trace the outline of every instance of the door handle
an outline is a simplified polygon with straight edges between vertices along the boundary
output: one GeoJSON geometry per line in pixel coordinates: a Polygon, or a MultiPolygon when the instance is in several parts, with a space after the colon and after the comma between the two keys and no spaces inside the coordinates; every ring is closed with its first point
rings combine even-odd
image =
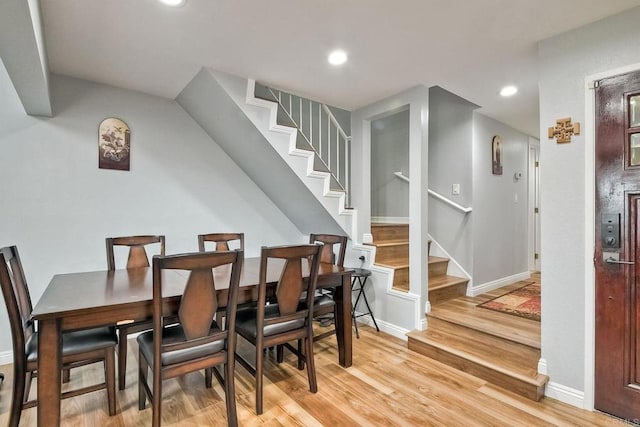
{"type": "Polygon", "coordinates": [[[612,257],[610,257],[606,259],[605,262],[609,264],[616,264],[633,265],[636,263],[632,261],[617,260],[612,257]]]}

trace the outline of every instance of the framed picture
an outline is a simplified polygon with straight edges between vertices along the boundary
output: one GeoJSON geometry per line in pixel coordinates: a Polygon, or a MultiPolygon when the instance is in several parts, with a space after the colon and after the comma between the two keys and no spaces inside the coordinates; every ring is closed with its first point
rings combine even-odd
{"type": "Polygon", "coordinates": [[[503,168],[502,165],[502,140],[499,135],[495,135],[492,140],[492,173],[495,175],[502,175],[503,168]]]}
{"type": "Polygon", "coordinates": [[[99,168],[104,169],[110,169],[130,171],[130,130],[127,124],[122,120],[115,118],[108,118],[100,122],[98,136],[99,168]]]}

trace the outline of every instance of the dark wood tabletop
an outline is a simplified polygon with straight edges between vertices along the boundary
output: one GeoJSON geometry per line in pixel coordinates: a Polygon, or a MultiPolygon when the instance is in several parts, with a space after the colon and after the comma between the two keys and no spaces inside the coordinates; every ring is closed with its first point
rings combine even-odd
{"type": "MultiPolygon", "coordinates": [[[[152,317],[152,296],[153,280],[152,267],[126,270],[84,272],[55,275],[32,312],[32,318],[38,321],[39,352],[48,356],[38,358],[38,426],[58,426],[60,418],[60,379],[61,356],[59,343],[62,331],[111,324],[124,321],[137,321],[152,317]]],[[[336,328],[338,344],[339,362],[344,368],[352,365],[351,300],[351,269],[321,262],[317,288],[336,287],[335,297],[337,306],[336,328]]],[[[241,279],[239,302],[256,301],[261,258],[245,258],[241,279]]],[[[176,307],[187,280],[187,275],[180,271],[165,271],[163,278],[163,294],[167,300],[167,308],[176,307]]],[[[222,305],[226,300],[226,287],[228,283],[229,268],[214,269],[214,278],[222,305]]],[[[279,278],[279,270],[270,268],[267,283],[275,283],[279,278]]]]}

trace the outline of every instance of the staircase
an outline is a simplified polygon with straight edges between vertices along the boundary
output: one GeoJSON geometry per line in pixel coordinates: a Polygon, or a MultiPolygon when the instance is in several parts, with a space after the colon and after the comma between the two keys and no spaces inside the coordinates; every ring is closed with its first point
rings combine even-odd
{"type": "MultiPolygon", "coordinates": [[[[409,224],[396,224],[374,223],[371,225],[373,240],[372,245],[376,247],[375,265],[394,270],[393,289],[409,292],[409,224]]],[[[454,298],[465,295],[468,279],[454,276],[447,275],[449,259],[440,257],[429,256],[428,264],[429,286],[429,299],[432,305],[454,298]]]]}
{"type": "Polygon", "coordinates": [[[408,348],[422,354],[532,400],[538,401],[543,396],[548,377],[538,373],[537,366],[540,356],[540,323],[535,321],[477,307],[477,304],[507,291],[503,288],[478,297],[460,297],[444,302],[436,304],[427,315],[428,327],[426,331],[415,331],[408,334],[408,348]]]}

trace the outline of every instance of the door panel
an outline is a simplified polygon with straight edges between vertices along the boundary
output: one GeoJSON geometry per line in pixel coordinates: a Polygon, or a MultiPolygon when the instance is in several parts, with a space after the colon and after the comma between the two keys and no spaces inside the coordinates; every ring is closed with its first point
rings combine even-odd
{"type": "Polygon", "coordinates": [[[640,72],[610,78],[600,81],[596,91],[596,201],[596,220],[594,261],[596,274],[595,365],[595,408],[629,420],[637,419],[640,415],[640,342],[638,338],[640,297],[638,289],[640,274],[640,168],[640,105],[636,107],[636,102],[640,102],[640,72]]]}

